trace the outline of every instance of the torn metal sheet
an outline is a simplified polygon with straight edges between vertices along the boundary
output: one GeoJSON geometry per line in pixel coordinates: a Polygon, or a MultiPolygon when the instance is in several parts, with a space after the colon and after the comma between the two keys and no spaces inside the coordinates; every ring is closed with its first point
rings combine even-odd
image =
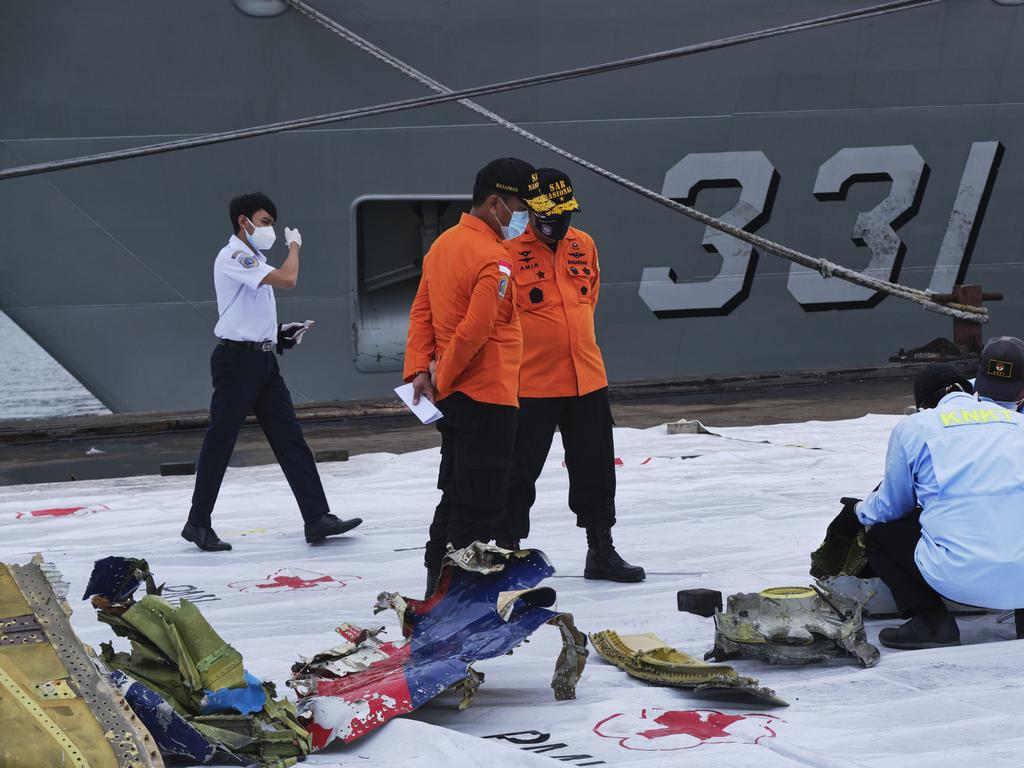
{"type": "Polygon", "coordinates": [[[836,657],[855,657],[864,667],[871,667],[878,663],[880,655],[878,649],[867,642],[863,621],[863,607],[858,601],[830,592],[827,588],[819,587],[784,587],[768,589],[758,593],[741,593],[728,597],[726,610],[715,614],[716,635],[714,648],[704,656],[719,661],[739,657],[758,658],[778,665],[801,665],[836,657]]]}
{"type": "Polygon", "coordinates": [[[132,599],[139,587],[145,582],[148,594],[160,594],[161,589],[156,587],[147,562],[141,559],[135,559],[116,556],[111,556],[95,562],[82,599],[86,600],[97,595],[114,604],[120,604],[132,599]]]}
{"type": "MultiPolygon", "coordinates": [[[[109,625],[116,635],[131,640],[131,652],[115,651],[110,642],[101,645],[103,661],[109,669],[123,673],[142,687],[133,690],[142,709],[138,716],[161,717],[168,711],[158,707],[144,692],[153,693],[213,747],[216,753],[235,762],[256,763],[267,768],[293,765],[310,751],[310,736],[297,720],[294,705],[285,700],[277,701],[273,684],[260,681],[245,670],[241,654],[219,636],[194,604],[182,599],[176,608],[162,598],[144,560],[109,556],[96,562],[83,599],[91,597],[99,620],[109,625]],[[136,601],[133,593],[145,581],[148,594],[136,601]]],[[[162,735],[174,755],[179,747],[203,753],[203,746],[175,723],[168,723],[169,732],[162,735]],[[186,737],[184,747],[177,742],[186,737]]]]}
{"type": "Polygon", "coordinates": [[[0,729],[0,765],[13,768],[64,765],[97,768],[129,768],[158,767],[164,764],[149,732],[133,714],[125,700],[98,669],[95,655],[78,640],[68,620],[71,610],[56,588],[66,595],[66,583],[53,566],[43,563],[38,554],[29,565],[20,566],[0,564],[0,729]]]}
{"type": "Polygon", "coordinates": [[[869,568],[864,546],[864,534],[866,529],[852,514],[844,511],[839,514],[828,527],[825,538],[816,550],[810,554],[810,574],[815,580],[837,575],[866,576],[873,575],[869,568]]]}
{"type": "Polygon", "coordinates": [[[587,655],[585,636],[574,627],[571,615],[554,611],[555,590],[537,586],[555,570],[540,550],[510,551],[478,543],[447,556],[435,593],[427,601],[414,600],[395,593],[381,593],[374,612],[395,609],[405,638],[395,643],[380,640],[381,629],[363,629],[347,623],[337,629],[346,642],[293,665],[294,678],[288,683],[299,695],[299,716],[312,734],[314,748],[319,749],[335,739],[350,743],[395,717],[411,712],[446,690],[453,689],[463,697],[459,709],[467,707],[484,677],[470,666],[473,662],[508,654],[545,622],[559,626],[564,646],[557,662],[552,686],[558,699],[572,698],[587,655]]]}
{"type": "Polygon", "coordinates": [[[778,706],[789,706],[772,689],[761,687],[757,679],[739,675],[731,666],[712,665],[671,647],[654,633],[620,635],[611,629],[589,634],[595,650],[605,659],[634,677],[655,684],[692,689],[698,693],[720,690],[739,692],[778,706]]]}

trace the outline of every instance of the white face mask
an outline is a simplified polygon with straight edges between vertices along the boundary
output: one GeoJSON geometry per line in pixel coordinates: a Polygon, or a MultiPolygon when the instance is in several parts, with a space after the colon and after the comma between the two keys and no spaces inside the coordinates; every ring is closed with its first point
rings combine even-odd
{"type": "Polygon", "coordinates": [[[254,223],[249,218],[249,223],[254,227],[254,231],[248,236],[250,242],[258,251],[266,250],[272,247],[276,240],[276,234],[272,226],[256,227],[254,223]]]}
{"type": "Polygon", "coordinates": [[[514,239],[525,232],[529,222],[529,215],[528,211],[522,211],[512,212],[499,196],[499,200],[509,213],[511,217],[508,225],[501,225],[498,220],[503,239],[508,240],[514,239]]]}

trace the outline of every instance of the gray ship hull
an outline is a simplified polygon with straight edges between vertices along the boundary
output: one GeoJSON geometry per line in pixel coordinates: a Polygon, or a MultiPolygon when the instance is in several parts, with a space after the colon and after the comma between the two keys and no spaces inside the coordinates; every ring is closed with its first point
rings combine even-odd
{"type": "MultiPolygon", "coordinates": [[[[748,249],[562,160],[454,105],[0,183],[6,230],[0,250],[0,308],[115,412],[201,408],[210,399],[209,359],[217,313],[212,284],[212,259],[229,235],[226,201],[239,192],[262,189],[278,202],[281,225],[301,227],[305,243],[299,287],[277,295],[281,321],[315,319],[318,325],[282,363],[296,401],[350,399],[381,395],[398,383],[407,312],[424,247],[464,206],[475,171],[493,156],[512,155],[569,170],[584,210],[573,223],[595,236],[603,265],[598,335],[612,381],[881,363],[899,349],[951,334],[950,320],[894,298],[882,298],[748,249]]],[[[481,103],[553,142],[620,174],[800,250],[920,288],[946,289],[959,280],[1005,292],[984,334],[1021,333],[1024,262],[1020,254],[1024,173],[1024,10],[981,0],[951,0],[924,9],[774,39],[653,66],[485,98],[481,103]]],[[[424,90],[294,12],[260,20],[243,16],[229,0],[86,4],[68,1],[8,6],[0,36],[0,61],[9,86],[0,120],[0,166],[13,166],[422,95],[424,90]]],[[[316,1],[318,8],[451,87],[463,87],[662,49],[861,6],[857,2],[653,1],[631,7],[605,2],[523,3],[500,15],[468,3],[316,1]]]]}

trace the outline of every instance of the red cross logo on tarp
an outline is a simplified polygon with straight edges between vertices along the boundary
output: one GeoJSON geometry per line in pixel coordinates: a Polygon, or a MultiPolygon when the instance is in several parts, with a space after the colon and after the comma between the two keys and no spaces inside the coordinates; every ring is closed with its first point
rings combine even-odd
{"type": "Polygon", "coordinates": [[[657,708],[646,708],[637,713],[618,713],[601,720],[592,730],[601,737],[616,739],[622,748],[639,751],[671,751],[694,748],[705,744],[722,743],[741,743],[756,744],[762,739],[775,737],[776,732],[771,726],[781,720],[764,714],[728,714],[712,710],[664,710],[657,708]]]}
{"type": "Polygon", "coordinates": [[[348,581],[359,579],[359,576],[334,576],[297,568],[284,568],[267,575],[262,579],[233,582],[227,586],[243,592],[256,593],[291,591],[296,590],[320,590],[346,587],[348,581]]]}

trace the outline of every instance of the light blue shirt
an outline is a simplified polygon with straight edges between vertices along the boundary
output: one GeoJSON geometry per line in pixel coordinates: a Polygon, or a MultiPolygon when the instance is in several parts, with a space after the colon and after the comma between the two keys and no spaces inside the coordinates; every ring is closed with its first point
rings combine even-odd
{"type": "Polygon", "coordinates": [[[220,317],[213,331],[218,338],[240,341],[276,341],[278,329],[275,295],[272,286],[259,284],[274,268],[268,265],[265,256],[250,245],[233,235],[217,256],[214,263],[214,281],[220,317]]]}
{"type": "Polygon", "coordinates": [[[920,504],[922,533],[914,558],[925,580],[944,597],[966,604],[997,609],[1024,608],[1024,416],[991,402],[979,402],[972,396],[957,391],[942,398],[937,407],[908,416],[897,424],[890,436],[886,457],[885,476],[879,488],[858,505],[857,516],[867,526],[907,517],[920,504]]]}

